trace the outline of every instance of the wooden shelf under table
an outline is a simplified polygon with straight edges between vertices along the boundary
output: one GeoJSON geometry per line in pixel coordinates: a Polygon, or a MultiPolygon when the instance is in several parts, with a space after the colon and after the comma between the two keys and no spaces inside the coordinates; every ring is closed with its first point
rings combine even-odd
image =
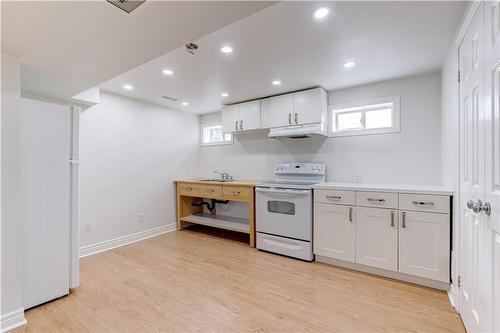
{"type": "Polygon", "coordinates": [[[248,234],[250,233],[249,223],[248,219],[233,217],[226,216],[216,215],[205,213],[198,214],[186,216],[181,218],[181,221],[191,223],[204,225],[218,228],[223,229],[235,231],[248,234]]]}

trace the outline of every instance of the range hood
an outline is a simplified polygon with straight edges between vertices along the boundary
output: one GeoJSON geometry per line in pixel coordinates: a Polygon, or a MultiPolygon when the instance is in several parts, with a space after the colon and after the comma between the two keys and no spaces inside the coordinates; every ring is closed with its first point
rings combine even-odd
{"type": "Polygon", "coordinates": [[[326,126],[323,121],[319,123],[301,125],[287,126],[285,127],[271,128],[268,136],[271,138],[290,138],[294,139],[303,138],[307,138],[313,136],[327,136],[326,126]]]}

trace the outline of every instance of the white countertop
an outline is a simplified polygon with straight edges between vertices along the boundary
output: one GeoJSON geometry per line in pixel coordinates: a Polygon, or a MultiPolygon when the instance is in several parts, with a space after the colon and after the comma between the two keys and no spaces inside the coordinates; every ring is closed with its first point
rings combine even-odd
{"type": "Polygon", "coordinates": [[[327,189],[350,190],[374,191],[408,193],[442,195],[453,195],[453,191],[450,187],[438,186],[413,185],[401,184],[396,185],[390,184],[364,183],[335,182],[325,182],[313,186],[314,189],[327,189]]]}

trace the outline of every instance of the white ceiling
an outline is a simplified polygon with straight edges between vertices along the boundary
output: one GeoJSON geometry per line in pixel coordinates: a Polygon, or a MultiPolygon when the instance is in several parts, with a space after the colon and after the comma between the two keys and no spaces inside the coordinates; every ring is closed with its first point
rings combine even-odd
{"type": "Polygon", "coordinates": [[[183,1],[147,1],[129,15],[103,0],[99,1],[1,1],[2,51],[21,57],[22,63],[22,87],[23,91],[61,99],[67,99],[76,94],[170,51],[194,39],[198,38],[236,21],[272,4],[272,2],[183,1]]]}
{"type": "Polygon", "coordinates": [[[221,105],[319,85],[329,90],[431,71],[439,69],[465,9],[466,3],[453,1],[435,2],[283,2],[276,4],[201,38],[196,41],[200,48],[196,55],[189,55],[183,46],[100,85],[104,90],[195,113],[203,113],[219,110],[221,105]],[[322,6],[330,7],[330,15],[321,21],[314,20],[312,16],[315,9],[322,6]],[[233,54],[227,55],[220,52],[221,45],[230,44],[234,50],[233,54]],[[163,95],[189,102],[189,106],[183,106],[178,102],[164,101],[163,95]],[[165,68],[170,68],[176,73],[168,78],[160,72],[165,68]],[[343,64],[348,61],[354,61],[358,64],[350,69],[344,69],[343,64]],[[271,85],[272,79],[280,79],[283,83],[279,88],[271,85]],[[128,92],[122,88],[122,84],[132,84],[135,90],[128,92]],[[229,93],[229,97],[224,99],[220,95],[221,91],[229,93]]]}

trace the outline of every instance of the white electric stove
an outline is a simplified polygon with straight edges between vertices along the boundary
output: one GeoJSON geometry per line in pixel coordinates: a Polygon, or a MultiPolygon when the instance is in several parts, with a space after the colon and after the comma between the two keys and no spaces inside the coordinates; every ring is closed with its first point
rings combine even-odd
{"type": "Polygon", "coordinates": [[[263,250],[281,254],[309,261],[313,261],[312,232],[313,228],[312,185],[325,181],[325,165],[318,163],[286,163],[276,165],[274,170],[275,176],[275,182],[256,184],[256,214],[257,248],[263,250]]]}

